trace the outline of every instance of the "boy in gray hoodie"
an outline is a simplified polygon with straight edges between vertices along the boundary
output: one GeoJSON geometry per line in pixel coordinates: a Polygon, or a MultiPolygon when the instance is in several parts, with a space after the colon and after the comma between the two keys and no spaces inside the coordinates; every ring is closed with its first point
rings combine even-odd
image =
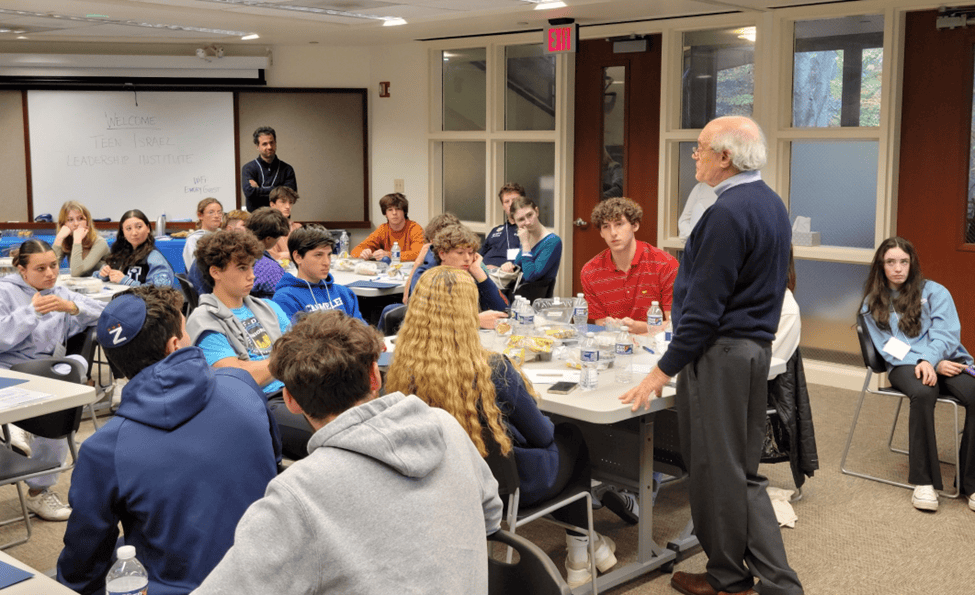
{"type": "Polygon", "coordinates": [[[316,431],[308,444],[309,456],[295,463],[268,485],[267,494],[248,509],[237,528],[233,547],[194,594],[333,593],[416,593],[487,594],[487,535],[499,530],[502,507],[493,475],[461,426],[447,412],[431,408],[415,396],[395,392],[379,398],[381,379],[377,362],[383,343],[377,331],[335,310],[309,314],[275,343],[270,364],[272,374],[283,381],[285,402],[291,411],[304,415],[316,431]]]}

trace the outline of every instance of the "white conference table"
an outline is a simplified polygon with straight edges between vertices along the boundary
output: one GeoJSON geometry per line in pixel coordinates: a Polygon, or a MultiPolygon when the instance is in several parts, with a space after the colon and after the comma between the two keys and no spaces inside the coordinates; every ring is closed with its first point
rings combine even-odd
{"type": "Polygon", "coordinates": [[[95,387],[58,380],[9,370],[0,369],[0,378],[15,378],[28,380],[14,387],[22,388],[52,395],[51,397],[39,402],[0,408],[0,424],[13,423],[22,420],[91,403],[96,400],[96,391],[95,387]]]}
{"type": "Polygon", "coordinates": [[[0,551],[0,561],[4,562],[33,574],[35,576],[0,590],[0,594],[5,595],[77,595],[76,592],[52,579],[37,570],[30,567],[4,552],[0,551]]]}
{"type": "Polygon", "coordinates": [[[360,275],[350,271],[338,271],[333,268],[330,271],[336,283],[348,287],[353,293],[359,297],[375,297],[390,296],[403,293],[405,286],[405,279],[401,280],[397,285],[390,287],[362,287],[350,286],[350,284],[359,281],[369,281],[375,279],[376,275],[360,275]]]}
{"type": "MultiPolygon", "coordinates": [[[[79,292],[87,297],[104,302],[109,302],[115,294],[129,288],[130,287],[126,285],[107,282],[102,282],[99,291],[89,293],[79,292]]],[[[87,281],[94,279],[89,277],[83,278],[74,278],[68,275],[59,276],[57,284],[60,286],[66,286],[66,282],[72,279],[77,279],[87,281]]]]}

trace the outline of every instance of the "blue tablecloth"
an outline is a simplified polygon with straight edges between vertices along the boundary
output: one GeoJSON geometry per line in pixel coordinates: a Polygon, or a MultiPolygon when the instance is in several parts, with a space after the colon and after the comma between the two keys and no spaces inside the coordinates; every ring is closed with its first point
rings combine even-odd
{"type": "MultiPolygon", "coordinates": [[[[182,256],[183,249],[185,245],[185,238],[168,238],[166,239],[156,238],[156,247],[164,256],[173,268],[175,273],[185,273],[186,271],[182,256]]],[[[8,236],[0,238],[0,252],[4,255],[8,254],[10,249],[18,246],[29,238],[8,236]]],[[[33,238],[43,240],[50,244],[54,241],[55,235],[35,235],[33,238]]],[[[115,240],[114,236],[107,239],[109,246],[113,244],[115,240]]]]}

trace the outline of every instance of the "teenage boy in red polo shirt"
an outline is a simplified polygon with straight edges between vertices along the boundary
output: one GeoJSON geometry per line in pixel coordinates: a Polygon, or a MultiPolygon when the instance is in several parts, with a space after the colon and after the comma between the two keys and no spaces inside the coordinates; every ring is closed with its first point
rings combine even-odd
{"type": "MultiPolygon", "coordinates": [[[[589,316],[600,326],[610,322],[627,326],[632,334],[645,334],[650,331],[646,321],[647,312],[653,301],[658,301],[666,319],[670,318],[674,282],[678,268],[678,261],[668,253],[634,238],[642,217],[642,209],[633,199],[618,197],[601,201],[592,212],[591,220],[598,228],[608,247],[593,258],[582,268],[581,281],[589,307],[589,316]]],[[[598,496],[604,505],[630,524],[636,524],[639,519],[639,507],[635,494],[609,486],[598,496]]],[[[655,494],[662,475],[654,473],[655,494]]]]}
{"type": "Polygon", "coordinates": [[[602,201],[593,210],[591,220],[598,228],[608,247],[593,258],[581,269],[581,282],[589,308],[589,316],[597,324],[615,323],[628,326],[632,334],[644,334],[648,332],[646,317],[653,301],[658,301],[666,320],[670,317],[674,281],[678,271],[678,261],[668,253],[634,238],[642,217],[642,208],[632,199],[619,197],[602,201]]]}

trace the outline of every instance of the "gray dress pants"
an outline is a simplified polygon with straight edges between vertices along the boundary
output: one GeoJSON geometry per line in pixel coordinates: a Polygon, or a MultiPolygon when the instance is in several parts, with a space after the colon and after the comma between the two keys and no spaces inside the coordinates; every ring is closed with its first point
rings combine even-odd
{"type": "Polygon", "coordinates": [[[709,583],[718,591],[739,592],[753,586],[755,576],[762,583],[756,588],[764,595],[797,595],[803,592],[798,577],[788,564],[780,531],[766,488],[769,481],[758,473],[764,436],[767,400],[767,376],[770,365],[770,344],[747,339],[720,338],[696,360],[684,368],[679,375],[676,400],[682,456],[688,469],[691,512],[696,534],[708,558],[707,571],[709,583]]]}

